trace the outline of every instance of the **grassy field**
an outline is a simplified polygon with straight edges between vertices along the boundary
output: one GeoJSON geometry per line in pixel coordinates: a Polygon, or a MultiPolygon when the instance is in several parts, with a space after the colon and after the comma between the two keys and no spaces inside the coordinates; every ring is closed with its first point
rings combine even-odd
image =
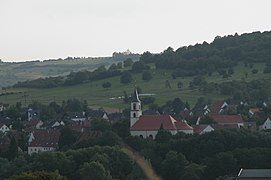
{"type": "MultiPolygon", "coordinates": [[[[123,103],[121,99],[112,99],[110,98],[123,96],[124,91],[131,95],[135,87],[140,87],[143,91],[143,93],[155,93],[156,104],[162,104],[177,97],[181,98],[184,101],[188,101],[193,106],[199,97],[204,97],[207,99],[225,99],[226,97],[214,94],[203,94],[195,90],[193,91],[188,88],[189,84],[194,77],[189,77],[172,79],[171,75],[172,71],[166,70],[158,70],[152,69],[153,79],[147,82],[142,80],[142,73],[137,74],[133,74],[133,83],[126,85],[120,84],[120,76],[102,80],[96,81],[79,85],[46,89],[10,89],[1,91],[0,102],[4,103],[13,104],[17,102],[22,102],[23,105],[27,105],[33,101],[38,101],[46,104],[53,101],[60,103],[64,100],[75,98],[82,100],[87,100],[89,105],[97,107],[109,107],[119,109],[127,108],[129,105],[123,103]],[[102,83],[106,81],[112,82],[112,87],[109,89],[102,88],[102,83]],[[177,88],[178,82],[182,82],[184,85],[181,90],[177,88]],[[165,83],[166,79],[170,82],[171,88],[166,88],[165,83]]],[[[208,82],[214,82],[218,83],[235,80],[242,80],[250,81],[255,79],[268,78],[271,76],[263,73],[264,64],[254,64],[253,68],[246,67],[242,64],[240,64],[235,67],[233,76],[227,79],[224,79],[216,73],[214,73],[210,76],[205,77],[208,82]],[[256,75],[251,72],[254,68],[259,71],[256,75]],[[247,71],[247,78],[245,78],[245,74],[247,71]]]]}

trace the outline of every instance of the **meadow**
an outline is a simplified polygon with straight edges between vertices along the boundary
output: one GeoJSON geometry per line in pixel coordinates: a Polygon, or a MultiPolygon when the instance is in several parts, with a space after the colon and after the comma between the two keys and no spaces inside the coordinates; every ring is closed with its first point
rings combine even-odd
{"type": "MultiPolygon", "coordinates": [[[[178,97],[183,101],[187,101],[192,106],[194,105],[199,97],[204,97],[207,99],[215,100],[220,99],[226,99],[227,97],[217,94],[206,94],[189,88],[189,84],[194,77],[180,77],[173,79],[171,75],[173,71],[167,70],[156,70],[153,65],[151,71],[153,77],[151,80],[147,81],[142,80],[142,73],[133,74],[133,82],[127,85],[121,84],[119,76],[114,77],[103,80],[99,80],[78,85],[43,89],[13,89],[13,88],[1,90],[0,94],[0,102],[7,104],[14,104],[20,101],[23,105],[27,105],[33,101],[38,101],[42,103],[47,104],[54,101],[61,104],[63,100],[71,99],[75,98],[81,100],[87,100],[88,104],[93,107],[107,107],[121,110],[122,109],[129,107],[129,104],[124,104],[122,99],[114,97],[122,97],[125,90],[129,96],[136,87],[140,87],[143,93],[155,93],[155,103],[161,105],[168,101],[178,97]],[[105,81],[111,82],[112,86],[107,89],[103,88],[102,85],[105,81]],[[179,89],[177,86],[178,82],[183,82],[183,87],[179,89]],[[165,86],[165,81],[169,81],[171,88],[165,86]]],[[[241,63],[234,67],[234,74],[228,78],[223,78],[218,73],[214,73],[210,76],[206,75],[205,78],[207,82],[221,83],[226,81],[239,80],[249,81],[257,79],[270,78],[270,74],[263,74],[263,69],[265,65],[260,63],[254,64],[252,68],[248,66],[246,68],[243,63],[241,63]],[[252,73],[252,69],[257,69],[258,73],[254,74],[252,73]]]]}

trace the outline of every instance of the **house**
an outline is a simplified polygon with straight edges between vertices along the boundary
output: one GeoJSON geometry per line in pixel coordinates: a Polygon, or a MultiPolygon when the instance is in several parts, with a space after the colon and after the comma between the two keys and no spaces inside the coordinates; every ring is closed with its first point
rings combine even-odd
{"type": "Polygon", "coordinates": [[[4,133],[5,135],[5,133],[10,131],[10,129],[6,124],[0,123],[0,132],[4,133]]]}
{"type": "Polygon", "coordinates": [[[39,119],[39,116],[40,112],[38,111],[32,110],[34,109],[29,108],[27,111],[27,117],[28,121],[35,120],[39,119]]]}
{"type": "Polygon", "coordinates": [[[55,121],[51,127],[53,128],[62,127],[60,126],[65,126],[65,123],[62,121],[56,121],[56,123],[55,121]]]}
{"type": "Polygon", "coordinates": [[[184,108],[184,110],[180,112],[180,116],[181,118],[186,120],[191,118],[193,116],[193,112],[190,110],[186,108],[184,108]]]}
{"type": "Polygon", "coordinates": [[[58,144],[60,133],[58,130],[38,130],[31,132],[30,135],[28,142],[29,143],[28,148],[28,154],[30,155],[34,153],[36,153],[48,151],[54,151],[58,148],[58,144]]]}
{"type": "Polygon", "coordinates": [[[216,113],[219,114],[223,113],[228,106],[227,102],[223,101],[216,101],[212,103],[211,110],[212,113],[216,113]]]}
{"type": "Polygon", "coordinates": [[[75,121],[70,122],[70,126],[72,130],[79,132],[83,132],[90,129],[91,127],[91,122],[88,120],[84,121],[79,121],[75,122],[75,121]]]}
{"type": "Polygon", "coordinates": [[[261,180],[259,179],[267,180],[271,180],[271,169],[241,169],[238,174],[237,179],[240,180],[261,180]]]}
{"type": "Polygon", "coordinates": [[[214,131],[214,129],[211,125],[205,124],[202,124],[198,125],[192,125],[192,126],[194,133],[201,135],[208,132],[214,131]]]}
{"type": "Polygon", "coordinates": [[[97,110],[89,110],[87,113],[87,117],[88,115],[89,120],[97,119],[101,119],[109,121],[108,115],[103,109],[99,109],[97,110]]]}
{"type": "Polygon", "coordinates": [[[156,135],[162,124],[163,128],[163,129],[167,130],[173,134],[174,135],[178,133],[179,132],[183,132],[189,134],[193,134],[193,128],[186,123],[186,121],[179,121],[175,120],[172,116],[168,115],[142,115],[141,104],[141,102],[138,95],[137,90],[135,90],[133,98],[132,97],[130,116],[130,132],[132,136],[139,136],[143,138],[152,137],[150,138],[155,138],[156,135]]]}
{"type": "Polygon", "coordinates": [[[244,124],[243,128],[248,129],[254,131],[258,130],[257,129],[257,127],[256,122],[252,121],[248,121],[250,122],[244,122],[244,124]]]}
{"type": "Polygon", "coordinates": [[[268,117],[265,122],[261,125],[260,124],[259,129],[264,130],[271,129],[271,121],[269,117],[268,117]]]}
{"type": "Polygon", "coordinates": [[[75,122],[81,121],[85,121],[86,119],[85,112],[70,112],[66,113],[67,118],[75,122]]]}
{"type": "Polygon", "coordinates": [[[248,113],[250,117],[251,117],[255,116],[253,115],[260,112],[260,109],[258,108],[250,108],[248,113]]]}
{"type": "Polygon", "coordinates": [[[244,124],[242,117],[240,116],[242,115],[226,115],[214,114],[212,113],[208,115],[212,118],[213,118],[216,123],[220,125],[236,125],[240,128],[245,125],[244,124]]]}
{"type": "Polygon", "coordinates": [[[43,121],[39,120],[32,120],[28,122],[27,125],[29,127],[33,127],[33,129],[41,129],[41,126],[44,124],[43,121]]]}

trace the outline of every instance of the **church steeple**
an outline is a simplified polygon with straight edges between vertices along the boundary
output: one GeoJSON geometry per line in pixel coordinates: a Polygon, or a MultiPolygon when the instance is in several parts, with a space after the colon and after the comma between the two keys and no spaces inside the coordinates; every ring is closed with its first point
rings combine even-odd
{"type": "Polygon", "coordinates": [[[132,102],[140,102],[138,94],[137,89],[135,89],[134,94],[132,98],[132,102]]]}
{"type": "Polygon", "coordinates": [[[132,98],[131,106],[130,117],[130,127],[132,127],[139,119],[139,118],[142,114],[141,106],[141,102],[139,98],[139,96],[136,88],[135,90],[132,98]]]}

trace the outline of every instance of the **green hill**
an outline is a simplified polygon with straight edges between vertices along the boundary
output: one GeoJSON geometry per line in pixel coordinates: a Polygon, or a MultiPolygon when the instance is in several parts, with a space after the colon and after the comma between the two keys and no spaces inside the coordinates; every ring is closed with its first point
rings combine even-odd
{"type": "MultiPolygon", "coordinates": [[[[271,50],[270,32],[259,33],[259,32],[249,34],[220,37],[215,38],[214,42],[210,43],[197,44],[196,46],[183,47],[175,51],[171,47],[159,54],[152,54],[147,52],[142,55],[139,63],[134,63],[132,67],[127,67],[123,69],[116,71],[105,70],[92,73],[82,74],[82,72],[76,73],[62,79],[64,83],[53,88],[42,88],[38,89],[26,88],[14,88],[6,89],[1,91],[0,102],[5,103],[15,103],[19,101],[26,105],[33,101],[39,101],[42,103],[48,103],[54,101],[60,103],[64,100],[75,98],[81,100],[87,100],[89,105],[99,107],[109,107],[117,109],[127,108],[128,105],[123,103],[122,97],[125,90],[128,95],[133,92],[134,87],[139,87],[146,94],[154,94],[155,103],[160,105],[177,97],[193,106],[197,101],[200,96],[210,100],[231,98],[237,101],[250,101],[256,104],[259,100],[268,102],[270,98],[270,68],[271,50]],[[124,70],[132,73],[132,82],[127,85],[120,83],[120,76],[124,70]],[[142,69],[135,69],[135,64],[139,67],[150,68],[149,70],[143,70],[151,72],[152,80],[146,81],[142,80],[142,69]],[[86,79],[76,85],[65,84],[69,78],[73,80],[84,75],[86,79]],[[109,81],[112,85],[110,88],[103,88],[102,84],[109,81]],[[114,74],[110,72],[119,72],[114,74]]],[[[20,87],[29,87],[29,81],[26,85],[20,87]]]]}

